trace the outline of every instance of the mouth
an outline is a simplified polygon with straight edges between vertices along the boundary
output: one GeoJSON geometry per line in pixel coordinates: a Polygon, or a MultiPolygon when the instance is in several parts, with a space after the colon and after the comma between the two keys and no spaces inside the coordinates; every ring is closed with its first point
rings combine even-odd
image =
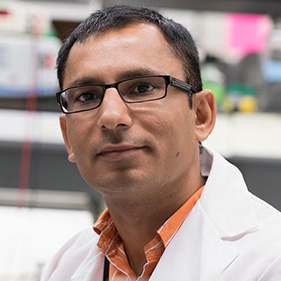
{"type": "Polygon", "coordinates": [[[97,155],[98,157],[113,160],[118,160],[125,157],[133,156],[145,148],[142,146],[122,145],[112,145],[114,146],[109,146],[102,148],[100,152],[97,155]]]}

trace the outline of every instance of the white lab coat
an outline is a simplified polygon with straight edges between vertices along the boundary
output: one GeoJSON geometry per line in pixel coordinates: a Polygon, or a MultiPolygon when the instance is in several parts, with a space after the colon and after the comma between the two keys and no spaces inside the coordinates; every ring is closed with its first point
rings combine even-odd
{"type": "MultiPolygon", "coordinates": [[[[203,175],[208,175],[208,179],[200,199],[189,214],[183,224],[166,249],[149,281],[281,281],[281,213],[269,205],[248,192],[246,185],[239,170],[213,151],[204,149],[201,158],[201,169],[203,175]]],[[[46,267],[43,273],[41,281],[102,281],[103,275],[104,257],[96,245],[99,238],[91,228],[78,234],[68,242],[64,246],[50,263],[46,267]]]]}

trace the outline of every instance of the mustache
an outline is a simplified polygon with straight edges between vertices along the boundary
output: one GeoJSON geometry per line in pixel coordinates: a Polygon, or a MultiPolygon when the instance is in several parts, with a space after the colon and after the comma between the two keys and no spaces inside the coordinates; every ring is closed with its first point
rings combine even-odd
{"type": "Polygon", "coordinates": [[[101,149],[107,145],[127,144],[139,147],[153,147],[153,143],[152,139],[148,138],[132,136],[128,134],[124,131],[114,131],[116,132],[111,131],[111,132],[104,133],[101,139],[97,141],[93,144],[93,155],[98,155],[101,150],[101,149]]]}

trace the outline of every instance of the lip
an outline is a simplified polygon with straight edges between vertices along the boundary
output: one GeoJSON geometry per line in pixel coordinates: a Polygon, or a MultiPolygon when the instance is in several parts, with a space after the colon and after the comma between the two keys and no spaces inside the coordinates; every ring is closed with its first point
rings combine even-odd
{"type": "Polygon", "coordinates": [[[137,152],[145,148],[143,146],[127,145],[110,145],[102,148],[97,154],[98,157],[101,157],[111,159],[119,159],[128,156],[132,155],[137,152]]]}

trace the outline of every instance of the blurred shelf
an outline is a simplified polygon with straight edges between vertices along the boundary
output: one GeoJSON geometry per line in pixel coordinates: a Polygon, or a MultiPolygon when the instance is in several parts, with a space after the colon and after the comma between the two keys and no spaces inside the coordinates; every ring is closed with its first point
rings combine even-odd
{"type": "Polygon", "coordinates": [[[84,210],[89,210],[91,203],[91,199],[86,192],[75,192],[67,191],[33,190],[27,190],[27,192],[19,192],[18,189],[12,188],[5,188],[1,187],[0,190],[0,206],[16,206],[20,205],[22,200],[24,200],[24,207],[34,208],[39,207],[39,208],[58,209],[84,210]]]}
{"type": "Polygon", "coordinates": [[[248,157],[270,159],[281,159],[281,113],[235,113],[233,114],[218,114],[216,124],[212,134],[209,137],[204,143],[216,150],[226,157],[248,157]]]}
{"type": "Polygon", "coordinates": [[[42,6],[47,11],[49,15],[52,20],[66,21],[69,22],[80,22],[86,18],[89,14],[95,10],[100,9],[102,5],[101,1],[97,0],[93,1],[94,0],[58,0],[60,1],[54,0],[45,1],[43,0],[22,0],[22,2],[32,3],[38,5],[42,6]]]}
{"type": "Polygon", "coordinates": [[[102,1],[107,5],[120,4],[128,4],[138,6],[142,5],[143,6],[167,8],[184,9],[204,11],[232,12],[239,13],[251,13],[270,14],[276,16],[281,15],[281,2],[278,0],[220,0],[211,0],[213,1],[205,0],[176,0],[172,1],[168,0],[141,0],[143,1],[135,0],[106,0],[102,1]]]}
{"type": "MultiPolygon", "coordinates": [[[[0,96],[0,113],[1,115],[1,110],[11,110],[16,112],[19,110],[25,110],[27,106],[27,101],[26,97],[17,97],[11,98],[0,96]]],[[[55,97],[54,95],[48,95],[44,96],[38,96],[35,102],[36,102],[36,110],[39,112],[43,111],[50,112],[60,112],[60,110],[55,97]]]]}

